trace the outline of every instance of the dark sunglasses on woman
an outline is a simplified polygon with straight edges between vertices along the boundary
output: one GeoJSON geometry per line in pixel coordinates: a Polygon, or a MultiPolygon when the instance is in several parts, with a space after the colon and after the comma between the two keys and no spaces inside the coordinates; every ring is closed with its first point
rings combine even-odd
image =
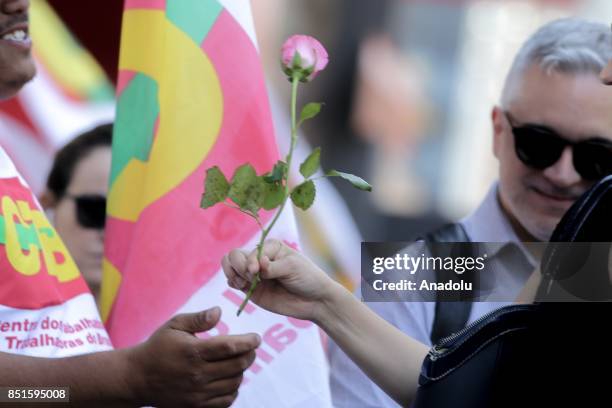
{"type": "Polygon", "coordinates": [[[76,211],[76,218],[79,225],[85,228],[104,229],[106,218],[106,197],[101,195],[67,195],[68,198],[74,200],[76,211]]]}
{"type": "Polygon", "coordinates": [[[584,180],[595,181],[612,174],[612,141],[599,137],[595,137],[578,142],[574,142],[563,138],[551,129],[545,126],[528,124],[516,126],[512,117],[508,112],[504,113],[512,129],[517,157],[526,165],[538,169],[544,169],[551,166],[557,162],[568,145],[572,148],[573,163],[574,167],[584,180]]]}

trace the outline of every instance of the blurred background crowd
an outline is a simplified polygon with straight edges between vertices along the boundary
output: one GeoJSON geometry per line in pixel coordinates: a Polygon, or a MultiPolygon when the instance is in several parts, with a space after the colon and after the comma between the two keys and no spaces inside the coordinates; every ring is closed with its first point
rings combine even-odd
{"type": "MultiPolygon", "coordinates": [[[[510,62],[522,41],[538,27],[554,18],[575,15],[608,22],[612,12],[611,0],[251,0],[251,4],[280,145],[289,137],[287,127],[289,86],[279,67],[279,49],[289,34],[302,33],[318,37],[330,53],[330,64],[317,81],[302,87],[301,103],[315,100],[325,103],[322,114],[303,128],[308,145],[323,147],[322,166],[361,175],[375,187],[371,194],[364,194],[339,181],[337,191],[321,194],[314,212],[298,214],[307,251],[348,286],[357,282],[359,271],[359,245],[361,241],[407,241],[443,224],[467,215],[483,197],[498,171],[491,150],[490,111],[498,99],[510,62]]],[[[78,134],[98,124],[112,121],[123,1],[31,0],[32,39],[40,73],[18,98],[0,103],[0,140],[36,193],[42,192],[54,152],[78,134]]]]}
{"type": "Polygon", "coordinates": [[[364,176],[375,188],[369,197],[338,183],[338,187],[353,215],[365,240],[407,240],[443,222],[465,216],[481,200],[497,173],[491,147],[490,111],[493,105],[498,102],[505,75],[518,48],[535,29],[553,19],[571,15],[607,21],[612,13],[612,2],[599,0],[511,0],[449,1],[349,0],[294,2],[276,0],[260,1],[254,0],[255,19],[269,78],[280,91],[286,94],[288,90],[276,65],[277,50],[288,33],[305,31],[320,37],[330,52],[330,65],[321,80],[313,83],[306,98],[324,101],[326,105],[321,117],[309,124],[307,135],[312,144],[324,146],[324,164],[345,169],[364,176]]]}

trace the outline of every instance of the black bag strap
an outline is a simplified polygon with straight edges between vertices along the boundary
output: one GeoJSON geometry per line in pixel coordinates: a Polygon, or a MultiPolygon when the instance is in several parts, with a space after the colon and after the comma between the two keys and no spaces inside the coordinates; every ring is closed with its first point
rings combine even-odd
{"type": "MultiPolygon", "coordinates": [[[[472,302],[467,300],[456,302],[440,301],[440,292],[438,292],[435,308],[434,319],[430,337],[432,344],[436,343],[441,339],[464,328],[468,322],[472,306],[472,302]]],[[[469,242],[471,241],[462,225],[458,223],[453,223],[445,226],[431,233],[427,234],[424,238],[425,243],[433,256],[442,256],[436,253],[436,246],[431,243],[446,242],[469,242]]],[[[443,281],[441,274],[444,271],[436,271],[436,277],[437,281],[443,281]]],[[[469,256],[472,254],[465,254],[469,256]]]]}

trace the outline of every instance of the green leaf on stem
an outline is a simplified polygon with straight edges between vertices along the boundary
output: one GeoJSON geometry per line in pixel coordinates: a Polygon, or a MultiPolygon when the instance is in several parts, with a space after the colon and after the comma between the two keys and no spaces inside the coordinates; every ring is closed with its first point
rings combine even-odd
{"type": "Polygon", "coordinates": [[[262,206],[265,210],[271,210],[281,205],[285,197],[285,188],[281,183],[269,184],[265,183],[265,195],[264,200],[262,206]]]}
{"type": "Polygon", "coordinates": [[[295,206],[303,210],[307,210],[313,203],[315,198],[316,192],[315,186],[313,181],[308,180],[295,187],[292,191],[290,196],[295,206]]]}
{"type": "Polygon", "coordinates": [[[263,176],[263,180],[267,183],[278,183],[285,179],[287,175],[288,170],[287,163],[279,159],[274,166],[271,172],[267,173],[263,176]]]}
{"type": "Polygon", "coordinates": [[[265,185],[262,179],[258,177],[253,167],[248,163],[237,168],[233,176],[228,195],[230,199],[242,209],[250,212],[256,214],[263,204],[265,193],[265,185]]]}
{"type": "Polygon", "coordinates": [[[321,149],[322,148],[318,147],[312,151],[310,155],[306,158],[302,164],[301,164],[299,169],[301,174],[306,178],[312,176],[318,169],[320,165],[320,157],[321,149]]]}
{"type": "Polygon", "coordinates": [[[302,110],[300,116],[298,127],[305,121],[309,119],[313,118],[320,112],[321,108],[321,103],[317,103],[313,102],[305,105],[302,110]]]}
{"type": "Polygon", "coordinates": [[[205,209],[225,200],[227,198],[230,187],[226,178],[220,169],[216,165],[214,167],[207,169],[205,180],[205,191],[201,199],[200,207],[205,209]]]}
{"type": "Polygon", "coordinates": [[[340,177],[348,181],[355,187],[361,190],[366,191],[372,191],[372,186],[361,178],[352,174],[338,171],[334,170],[329,170],[326,174],[326,176],[333,177],[340,177]]]}

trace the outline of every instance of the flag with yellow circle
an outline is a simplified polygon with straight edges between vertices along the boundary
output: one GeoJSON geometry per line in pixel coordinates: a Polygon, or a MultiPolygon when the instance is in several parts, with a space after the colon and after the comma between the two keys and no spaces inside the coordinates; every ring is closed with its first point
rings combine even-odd
{"type": "MultiPolygon", "coordinates": [[[[238,319],[235,314],[243,295],[228,288],[220,266],[221,257],[234,248],[254,249],[260,229],[250,217],[221,205],[204,211],[199,208],[206,168],[217,165],[227,175],[248,161],[260,173],[267,172],[280,157],[276,145],[262,69],[258,54],[248,0],[126,0],[123,20],[117,95],[118,105],[113,140],[113,159],[108,200],[102,303],[102,313],[115,347],[125,347],[141,342],[175,313],[195,311],[218,305],[223,309],[222,319],[215,329],[198,336],[258,332],[263,341],[254,364],[247,370],[236,407],[331,407],[326,362],[319,330],[312,323],[275,315],[250,305],[238,319]]],[[[299,248],[293,213],[286,210],[271,235],[299,248]]],[[[274,212],[261,213],[261,223],[270,222],[274,212]]]]}

